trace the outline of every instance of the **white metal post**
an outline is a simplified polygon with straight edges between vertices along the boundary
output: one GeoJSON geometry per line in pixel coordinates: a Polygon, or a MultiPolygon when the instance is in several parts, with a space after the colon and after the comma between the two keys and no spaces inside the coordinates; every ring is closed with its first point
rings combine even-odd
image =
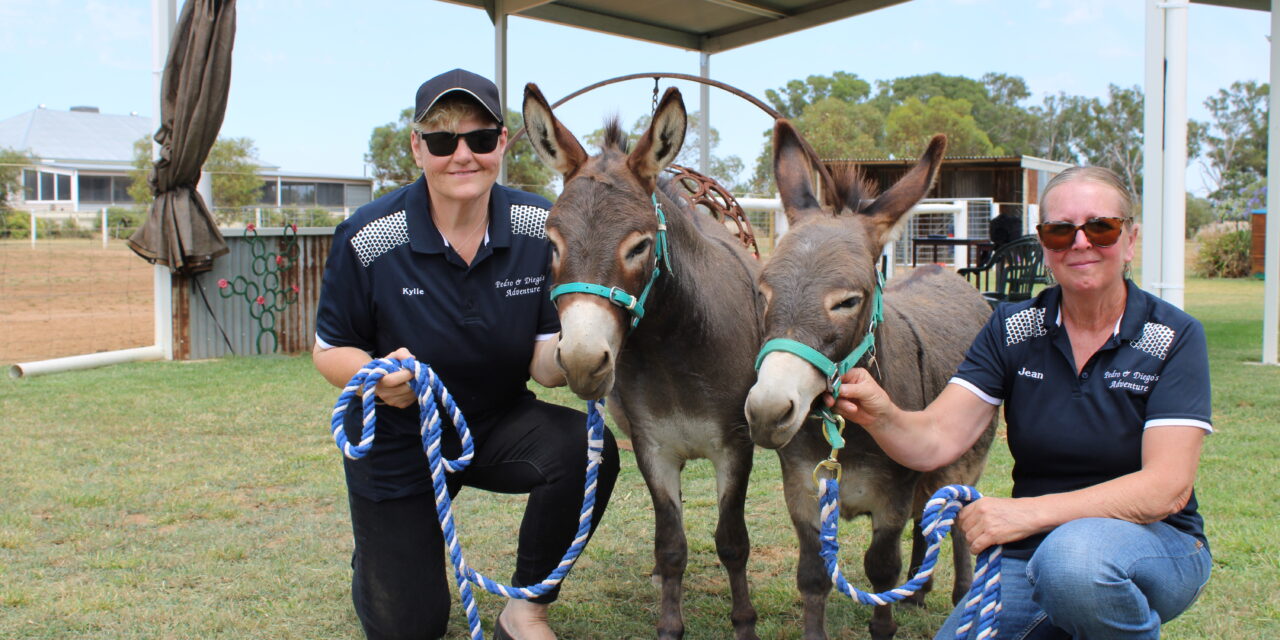
{"type": "Polygon", "coordinates": [[[29,213],[30,217],[30,233],[31,247],[34,251],[36,247],[37,233],[37,220],[34,210],[29,213]]]}
{"type": "Polygon", "coordinates": [[[108,207],[103,207],[101,213],[101,221],[102,243],[104,249],[108,248],[108,207]]]}
{"type": "MultiPolygon", "coordinates": [[[[153,52],[153,130],[158,130],[162,119],[162,88],[163,70],[167,57],[176,18],[176,0],[152,0],[153,52]]],[[[154,265],[153,270],[153,282],[155,345],[160,349],[165,360],[173,360],[172,278],[166,265],[154,265]]],[[[158,146],[153,142],[153,158],[159,158],[158,146]]]]}
{"type": "MultiPolygon", "coordinates": [[[[703,174],[709,176],[711,170],[710,147],[710,86],[706,84],[700,84],[699,90],[700,102],[699,141],[700,166],[699,171],[703,174]]],[[[700,51],[700,76],[705,79],[710,79],[710,53],[700,51]]]]}
{"type": "Polygon", "coordinates": [[[1164,11],[1158,7],[1160,0],[1146,0],[1144,100],[1144,130],[1142,214],[1142,226],[1140,232],[1143,239],[1142,250],[1141,284],[1150,293],[1163,297],[1157,283],[1164,282],[1161,243],[1163,200],[1163,164],[1165,85],[1165,46],[1164,11]]]}
{"type": "Polygon", "coordinates": [[[1278,319],[1280,312],[1280,167],[1280,130],[1280,83],[1280,48],[1275,40],[1280,33],[1280,0],[1271,0],[1271,34],[1270,83],[1268,136],[1267,209],[1265,216],[1266,224],[1264,243],[1264,317],[1261,361],[1265,364],[1280,364],[1277,359],[1278,319]]]}
{"type": "Polygon", "coordinates": [[[1165,80],[1165,98],[1163,214],[1161,226],[1162,264],[1161,297],[1180,309],[1184,308],[1185,203],[1186,199],[1185,179],[1187,158],[1187,16],[1189,4],[1187,0],[1173,0],[1162,3],[1166,13],[1165,22],[1167,73],[1165,80]]]}
{"type": "MultiPolygon", "coordinates": [[[[507,32],[508,18],[504,0],[493,0],[493,15],[495,39],[495,73],[494,81],[499,91],[500,107],[502,111],[501,116],[505,121],[507,104],[507,32]]],[[[499,169],[498,183],[506,185],[507,176],[505,159],[499,169]]]]}
{"type": "MultiPolygon", "coordinates": [[[[962,204],[956,213],[953,219],[953,236],[957,239],[968,239],[969,235],[968,231],[969,225],[969,209],[970,202],[966,200],[962,204]]],[[[956,269],[969,267],[969,249],[968,245],[955,245],[953,248],[953,264],[956,269]]]]}

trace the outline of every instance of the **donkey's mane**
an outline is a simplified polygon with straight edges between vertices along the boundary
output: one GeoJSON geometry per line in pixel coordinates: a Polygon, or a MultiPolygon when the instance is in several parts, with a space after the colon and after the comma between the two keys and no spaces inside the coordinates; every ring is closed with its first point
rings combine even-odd
{"type": "Polygon", "coordinates": [[[856,166],[848,166],[833,176],[837,198],[852,212],[859,212],[865,209],[878,195],[876,185],[866,177],[860,168],[856,166]]]}
{"type": "Polygon", "coordinates": [[[623,129],[621,125],[619,116],[615,115],[606,119],[604,130],[604,138],[602,146],[602,150],[611,148],[627,154],[629,148],[629,139],[627,134],[623,129]]]}

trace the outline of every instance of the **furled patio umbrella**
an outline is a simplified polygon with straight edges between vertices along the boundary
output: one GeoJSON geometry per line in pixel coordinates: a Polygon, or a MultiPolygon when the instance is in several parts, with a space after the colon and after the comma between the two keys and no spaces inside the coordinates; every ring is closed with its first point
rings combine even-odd
{"type": "Polygon", "coordinates": [[[146,223],[128,239],[129,247],[149,262],[167,265],[174,274],[190,275],[211,269],[214,258],[228,252],[227,246],[206,204],[196,190],[202,166],[219,132],[226,108],[235,32],[235,0],[187,0],[176,27],[163,74],[160,122],[155,139],[162,149],[148,179],[155,196],[146,223]]]}

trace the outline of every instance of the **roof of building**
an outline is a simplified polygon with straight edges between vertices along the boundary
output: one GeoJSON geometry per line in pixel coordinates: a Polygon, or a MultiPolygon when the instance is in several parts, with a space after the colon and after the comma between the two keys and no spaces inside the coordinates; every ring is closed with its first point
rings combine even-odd
{"type": "Polygon", "coordinates": [[[0,146],[30,153],[38,158],[62,161],[84,161],[118,163],[132,163],[134,142],[152,134],[151,118],[145,116],[102,114],[95,109],[91,111],[85,110],[62,111],[40,107],[4,120],[0,120],[0,146]]]}
{"type": "MultiPolygon", "coordinates": [[[[69,112],[41,107],[0,121],[0,147],[30,152],[44,167],[70,169],[92,173],[113,173],[133,164],[133,143],[153,134],[150,118],[145,116],[104,114],[92,107],[74,107],[69,112]]],[[[282,171],[279,166],[258,160],[259,174],[265,177],[308,178],[351,181],[369,179],[365,177],[322,173],[305,173],[282,171]]]]}

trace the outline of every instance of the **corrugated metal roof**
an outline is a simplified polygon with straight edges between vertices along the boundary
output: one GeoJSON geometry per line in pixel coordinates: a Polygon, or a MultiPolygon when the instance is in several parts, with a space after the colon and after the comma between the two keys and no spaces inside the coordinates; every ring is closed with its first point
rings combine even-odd
{"type": "Polygon", "coordinates": [[[128,163],[132,161],[132,146],[136,141],[153,133],[150,117],[131,115],[119,115],[38,108],[0,122],[0,147],[25,150],[40,158],[62,161],[121,162],[128,163]]]}

